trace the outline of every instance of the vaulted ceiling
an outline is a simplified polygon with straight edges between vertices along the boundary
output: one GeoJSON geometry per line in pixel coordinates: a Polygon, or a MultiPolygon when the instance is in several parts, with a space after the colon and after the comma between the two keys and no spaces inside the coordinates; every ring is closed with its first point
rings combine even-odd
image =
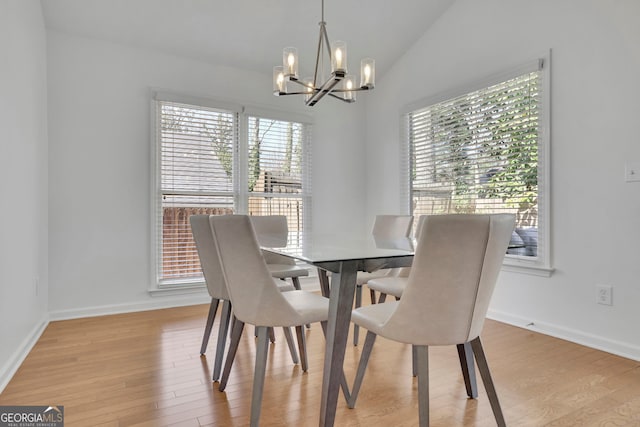
{"type": "MultiPolygon", "coordinates": [[[[303,77],[312,74],[318,40],[318,23],[321,19],[321,0],[41,0],[47,28],[74,35],[105,40],[141,48],[157,50],[198,60],[271,74],[273,66],[281,64],[283,47],[293,46],[298,48],[303,77]]],[[[347,42],[350,72],[359,73],[359,60],[364,57],[375,58],[378,77],[382,76],[427,29],[453,4],[454,0],[325,0],[325,19],[330,40],[343,40],[347,42]]]]}

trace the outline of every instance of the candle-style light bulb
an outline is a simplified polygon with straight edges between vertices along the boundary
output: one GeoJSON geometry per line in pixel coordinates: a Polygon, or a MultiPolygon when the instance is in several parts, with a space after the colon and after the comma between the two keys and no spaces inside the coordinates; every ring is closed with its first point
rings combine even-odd
{"type": "Polygon", "coordinates": [[[347,50],[346,43],[342,41],[335,41],[333,45],[333,49],[331,61],[332,69],[332,73],[347,73],[347,50]]]}
{"type": "Polygon", "coordinates": [[[344,79],[342,88],[345,90],[343,97],[346,100],[354,102],[356,98],[356,92],[354,91],[355,87],[355,77],[351,74],[347,74],[344,79]]]}
{"type": "Polygon", "coordinates": [[[298,72],[298,62],[297,49],[292,47],[288,47],[283,49],[283,65],[284,75],[285,79],[290,78],[297,78],[298,72]]]}
{"type": "Polygon", "coordinates": [[[375,84],[375,61],[370,58],[364,58],[361,62],[361,79],[360,88],[373,89],[375,84]]]}
{"type": "Polygon", "coordinates": [[[278,96],[281,94],[286,93],[286,83],[284,75],[282,66],[274,66],[273,81],[273,87],[274,95],[278,96]]]}

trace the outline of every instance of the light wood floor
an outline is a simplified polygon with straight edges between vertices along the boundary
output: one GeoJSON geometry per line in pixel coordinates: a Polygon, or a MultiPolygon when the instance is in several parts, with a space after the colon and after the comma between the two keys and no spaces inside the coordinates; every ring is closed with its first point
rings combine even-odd
{"type": "MultiPolygon", "coordinates": [[[[210,380],[215,344],[215,329],[212,335],[207,357],[200,357],[199,350],[208,306],[188,307],[57,322],[52,322],[22,366],[0,397],[0,405],[64,405],[66,426],[196,426],[200,425],[243,426],[248,424],[255,342],[250,328],[245,332],[226,392],[222,393],[210,380]]],[[[508,425],[513,426],[640,426],[640,363],[493,321],[487,321],[483,335],[484,345],[508,425]]],[[[411,354],[409,346],[378,338],[356,408],[349,410],[341,396],[338,404],[336,426],[413,426],[417,424],[417,389],[411,374],[411,354]]],[[[270,349],[261,423],[266,426],[316,426],[318,418],[323,359],[324,338],[318,324],[307,331],[310,356],[309,372],[302,373],[300,367],[291,363],[281,329],[277,333],[277,341],[270,349]]],[[[486,394],[480,383],[480,397],[476,400],[467,399],[455,347],[430,348],[431,426],[495,426],[486,394]]],[[[352,381],[360,348],[348,345],[345,364],[348,380],[352,381]]]]}

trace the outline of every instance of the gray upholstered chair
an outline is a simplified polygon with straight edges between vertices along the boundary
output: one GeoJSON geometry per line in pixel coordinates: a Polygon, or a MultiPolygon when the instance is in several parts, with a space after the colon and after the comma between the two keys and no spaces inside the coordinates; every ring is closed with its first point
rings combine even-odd
{"type": "Polygon", "coordinates": [[[370,355],[377,335],[393,340],[414,345],[416,357],[418,382],[419,426],[429,426],[428,346],[470,343],[498,426],[504,426],[505,422],[479,336],[482,330],[489,304],[515,222],[514,216],[507,214],[492,215],[443,215],[429,216],[425,221],[418,242],[407,285],[400,300],[362,307],[354,310],[352,316],[353,322],[368,330],[351,394],[348,403],[352,409],[355,405],[370,355]]]}
{"type": "MultiPolygon", "coordinates": [[[[367,282],[367,286],[372,293],[372,299],[376,292],[381,293],[377,303],[385,302],[387,295],[395,296],[396,300],[400,299],[408,281],[408,278],[411,267],[396,268],[392,275],[391,274],[381,277],[374,277],[367,282]]],[[[429,216],[423,215],[419,217],[415,233],[416,239],[419,239],[420,234],[425,222],[429,216]]]]}
{"type": "MultiPolygon", "coordinates": [[[[283,247],[287,245],[288,235],[288,227],[286,215],[267,215],[265,216],[250,216],[254,230],[259,242],[262,246],[279,247],[283,247]]],[[[265,251],[263,255],[268,268],[273,277],[283,280],[290,278],[296,290],[300,290],[301,286],[298,277],[309,276],[308,269],[296,265],[295,261],[291,258],[265,251]]]]}
{"type": "MultiPolygon", "coordinates": [[[[391,240],[410,236],[413,222],[413,216],[409,215],[377,215],[373,227],[372,234],[374,238],[384,240],[386,239],[391,240]]],[[[370,272],[358,272],[356,279],[355,308],[362,306],[362,287],[373,279],[384,277],[392,277],[398,273],[399,269],[383,269],[370,272]]],[[[359,338],[359,329],[358,325],[354,325],[353,344],[357,347],[359,338]]],[[[375,303],[375,293],[372,289],[370,293],[372,303],[375,303]]]]}
{"type": "MultiPolygon", "coordinates": [[[[254,230],[260,245],[277,248],[286,246],[288,241],[288,228],[287,217],[284,215],[255,215],[250,217],[254,230]]],[[[309,271],[305,268],[297,265],[294,259],[267,251],[263,251],[263,256],[272,277],[284,281],[289,277],[292,281],[293,285],[296,290],[301,290],[299,278],[304,277],[309,275],[309,271]]]]}
{"type": "Polygon", "coordinates": [[[229,295],[233,304],[235,320],[231,336],[231,342],[219,388],[222,392],[225,389],[244,325],[248,323],[256,326],[258,336],[251,408],[251,426],[257,426],[259,422],[266,367],[268,336],[268,327],[296,327],[302,370],[307,371],[307,359],[303,326],[310,323],[323,322],[324,331],[328,318],[329,299],[319,295],[299,290],[287,292],[279,292],[263,257],[251,222],[248,216],[241,215],[211,216],[210,221],[229,295]]]}
{"type": "MultiPolygon", "coordinates": [[[[222,301],[222,308],[217,342],[212,380],[217,381],[220,377],[224,352],[229,325],[231,309],[231,303],[223,275],[209,220],[209,215],[191,215],[190,224],[200,261],[208,292],[211,297],[210,306],[200,351],[201,355],[205,354],[219,303],[222,301]]],[[[287,339],[293,362],[298,364],[298,356],[290,329],[284,327],[284,332],[287,339]]],[[[281,292],[293,290],[293,286],[284,282],[278,287],[281,292]]]]}

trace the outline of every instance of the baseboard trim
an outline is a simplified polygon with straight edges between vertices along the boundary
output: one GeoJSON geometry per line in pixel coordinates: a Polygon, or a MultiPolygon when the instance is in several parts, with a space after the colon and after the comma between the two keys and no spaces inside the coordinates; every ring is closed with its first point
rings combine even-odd
{"type": "Polygon", "coordinates": [[[530,330],[592,348],[600,350],[636,361],[640,361],[640,347],[629,343],[622,342],[572,329],[563,327],[540,321],[525,318],[507,313],[494,310],[488,310],[487,318],[521,328],[530,330]]]}
{"type": "Polygon", "coordinates": [[[43,319],[38,323],[24,339],[19,347],[9,359],[5,365],[0,368],[0,394],[2,393],[21,365],[37,342],[49,323],[49,318],[45,315],[43,319]]]}
{"type": "Polygon", "coordinates": [[[117,314],[145,311],[210,303],[210,298],[206,292],[193,295],[169,296],[156,297],[152,300],[131,303],[97,306],[75,309],[51,311],[49,314],[50,321],[66,320],[99,316],[117,314]]]}

